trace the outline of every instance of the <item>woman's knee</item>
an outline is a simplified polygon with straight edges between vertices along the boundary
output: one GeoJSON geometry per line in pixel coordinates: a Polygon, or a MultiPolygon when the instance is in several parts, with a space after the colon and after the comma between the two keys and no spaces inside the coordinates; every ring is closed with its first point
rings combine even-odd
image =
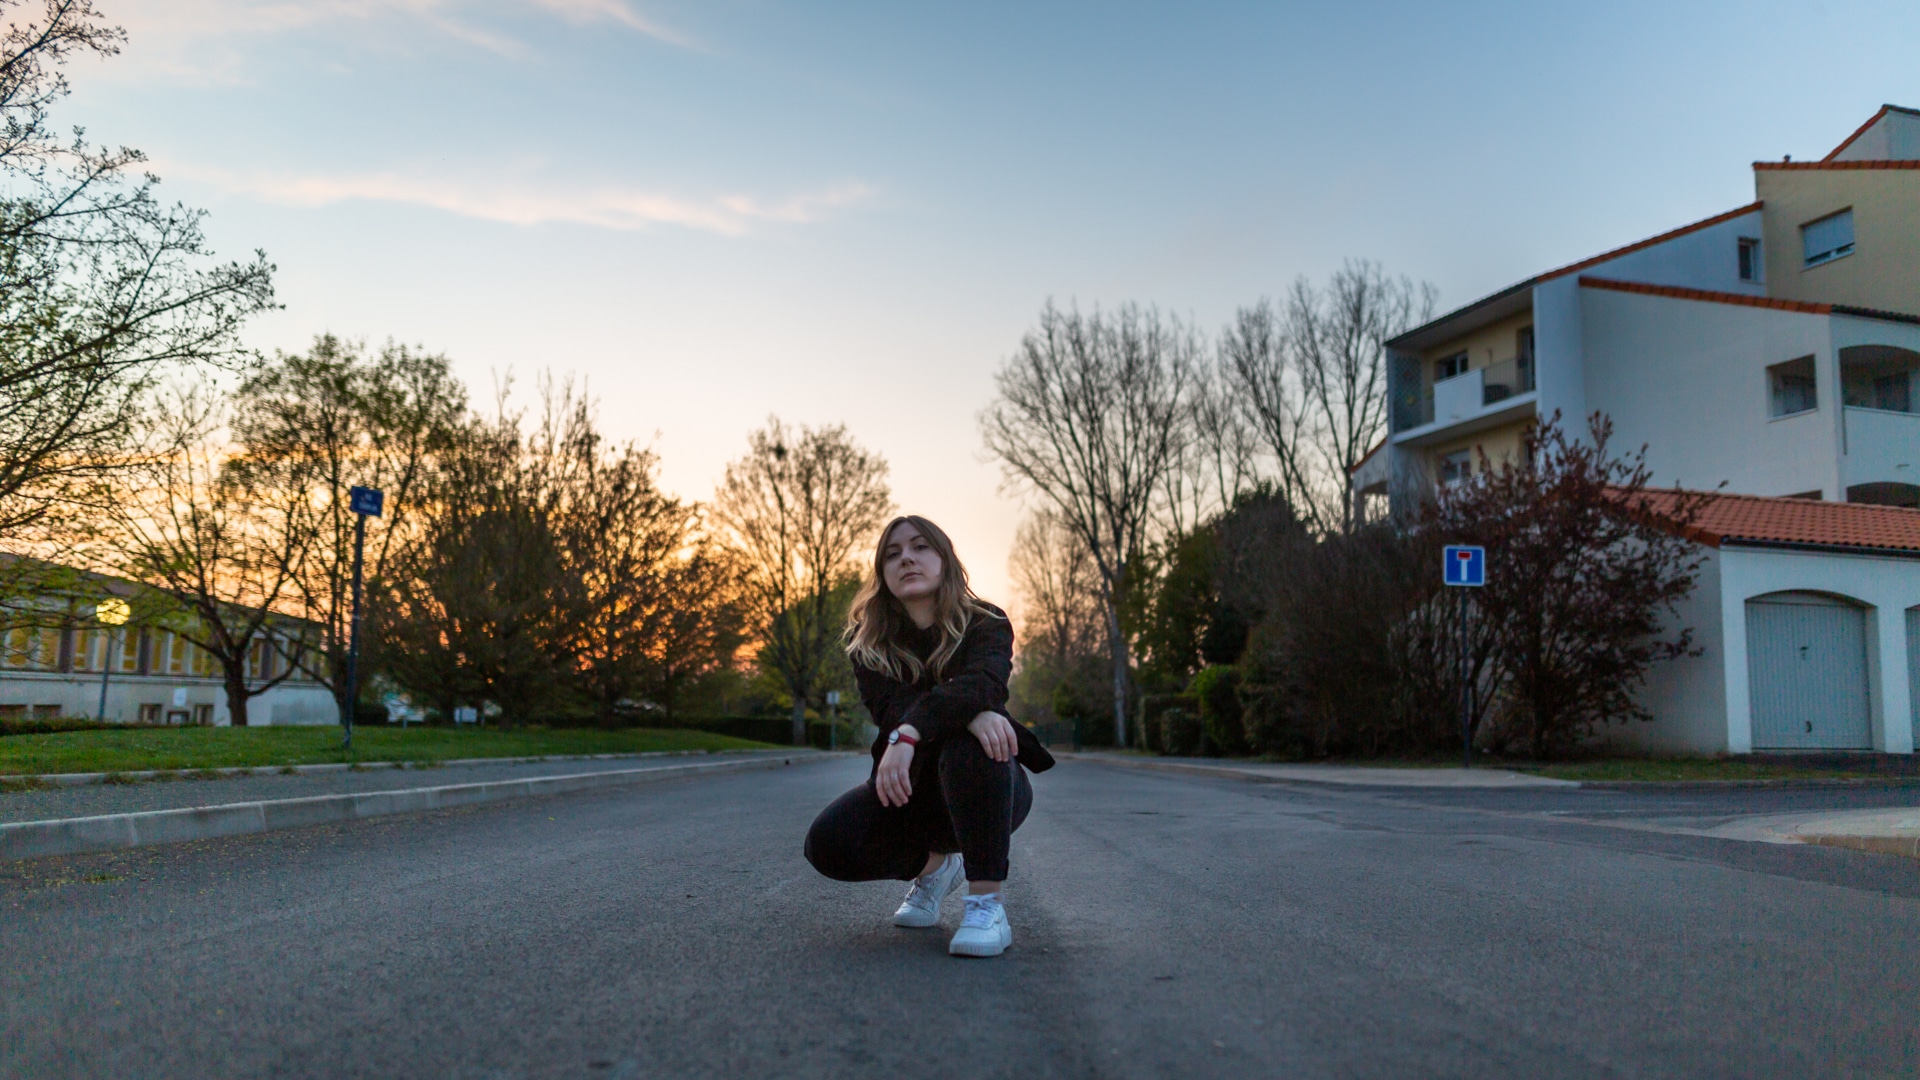
{"type": "Polygon", "coordinates": [[[872,868],[866,865],[869,834],[877,824],[875,811],[880,807],[870,788],[862,787],[842,796],[820,813],[810,827],[803,846],[804,857],[822,875],[841,881],[869,880],[873,877],[872,868]]]}

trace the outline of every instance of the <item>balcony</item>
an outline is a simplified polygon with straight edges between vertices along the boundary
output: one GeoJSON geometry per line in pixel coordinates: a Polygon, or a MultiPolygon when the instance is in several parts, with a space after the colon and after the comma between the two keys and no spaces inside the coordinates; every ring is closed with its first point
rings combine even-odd
{"type": "Polygon", "coordinates": [[[1426,387],[1415,381],[1419,376],[1418,362],[1396,366],[1394,431],[1397,435],[1427,427],[1445,427],[1476,420],[1503,420],[1512,405],[1524,405],[1519,399],[1535,390],[1532,360],[1528,357],[1516,357],[1482,368],[1476,368],[1426,387]]]}

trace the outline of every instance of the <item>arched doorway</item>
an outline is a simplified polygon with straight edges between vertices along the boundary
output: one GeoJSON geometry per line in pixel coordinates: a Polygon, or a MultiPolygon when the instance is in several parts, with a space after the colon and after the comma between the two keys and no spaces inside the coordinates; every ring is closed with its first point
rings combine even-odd
{"type": "Polygon", "coordinates": [[[1843,598],[1812,592],[1780,592],[1750,599],[1745,603],[1753,749],[1805,749],[1872,750],[1872,738],[1866,609],[1843,598]]]}

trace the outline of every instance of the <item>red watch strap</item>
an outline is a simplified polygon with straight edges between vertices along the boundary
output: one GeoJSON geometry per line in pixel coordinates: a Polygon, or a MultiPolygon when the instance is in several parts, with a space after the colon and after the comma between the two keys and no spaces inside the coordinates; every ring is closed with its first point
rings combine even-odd
{"type": "Polygon", "coordinates": [[[905,734],[896,728],[892,734],[891,741],[917,747],[920,740],[915,736],[905,734]]]}

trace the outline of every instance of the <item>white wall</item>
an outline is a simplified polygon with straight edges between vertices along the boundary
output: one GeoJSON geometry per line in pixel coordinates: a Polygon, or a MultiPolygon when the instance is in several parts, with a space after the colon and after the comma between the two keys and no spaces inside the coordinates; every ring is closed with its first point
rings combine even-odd
{"type": "Polygon", "coordinates": [[[1738,276],[1738,241],[1741,237],[1761,239],[1762,216],[1759,210],[1584,269],[1577,274],[1649,284],[1675,286],[1759,296],[1766,295],[1765,282],[1742,282],[1738,276]]]}
{"type": "Polygon", "coordinates": [[[1696,589],[1677,606],[1669,625],[1672,629],[1691,628],[1700,655],[1654,664],[1639,698],[1655,717],[1651,722],[1631,724],[1625,729],[1617,728],[1607,734],[1607,741],[1665,752],[1722,753],[1728,750],[1728,710],[1725,681],[1722,674],[1727,657],[1722,614],[1719,549],[1700,548],[1704,559],[1696,589]]]}
{"type": "Polygon", "coordinates": [[[1587,288],[1581,290],[1585,364],[1584,401],[1589,409],[1604,411],[1615,421],[1614,449],[1627,453],[1646,443],[1656,485],[1710,490],[1725,481],[1730,492],[1777,496],[1819,489],[1827,499],[1843,499],[1838,453],[1839,378],[1827,316],[1587,288]],[[1794,416],[1771,419],[1767,366],[1807,355],[1815,355],[1818,409],[1794,416]]]}
{"type": "Polygon", "coordinates": [[[1906,610],[1920,604],[1920,559],[1735,547],[1721,548],[1720,592],[1724,641],[1737,645],[1725,651],[1724,681],[1727,703],[1727,749],[1737,754],[1751,751],[1752,717],[1746,647],[1745,604],[1748,599],[1779,591],[1802,590],[1842,596],[1868,606],[1869,673],[1875,749],[1889,753],[1914,753],[1914,716],[1906,639],[1906,610]]]}
{"type": "MultiPolygon", "coordinates": [[[[184,708],[191,713],[195,705],[212,704],[214,726],[227,726],[231,722],[222,685],[205,679],[176,679],[115,673],[109,681],[106,716],[112,722],[137,723],[141,704],[160,704],[162,715],[175,708],[184,708]],[[185,692],[185,706],[173,705],[176,690],[185,692]]],[[[100,707],[100,674],[70,674],[10,670],[0,673],[0,704],[35,706],[58,705],[64,717],[93,717],[100,707]]],[[[338,723],[338,711],[328,690],[314,683],[283,683],[250,700],[247,708],[250,726],[338,723]]]]}

